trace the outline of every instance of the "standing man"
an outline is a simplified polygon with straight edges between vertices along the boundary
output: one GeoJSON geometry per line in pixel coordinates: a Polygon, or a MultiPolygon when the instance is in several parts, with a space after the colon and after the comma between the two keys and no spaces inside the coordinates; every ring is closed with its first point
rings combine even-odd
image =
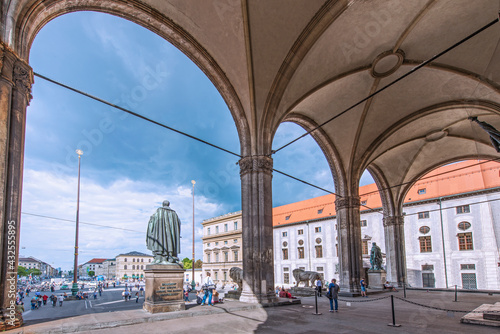
{"type": "Polygon", "coordinates": [[[329,283],[330,303],[330,312],[338,312],[338,293],[340,290],[339,284],[338,286],[336,283],[336,279],[332,279],[330,285],[329,283]],[[335,305],[335,310],[333,307],[333,301],[335,305]]]}
{"type": "Polygon", "coordinates": [[[321,278],[316,281],[316,288],[318,292],[318,297],[321,297],[322,295],[322,282],[321,278]]]}
{"type": "Polygon", "coordinates": [[[59,306],[62,307],[64,299],[64,298],[62,294],[58,296],[59,306]]]}
{"type": "Polygon", "coordinates": [[[204,286],[205,294],[202,301],[201,305],[204,306],[208,295],[208,303],[212,306],[214,306],[213,302],[212,304],[212,299],[213,289],[215,289],[215,285],[213,281],[210,276],[212,275],[208,271],[204,286]]]}
{"type": "Polygon", "coordinates": [[[361,296],[363,297],[367,297],[366,292],[366,288],[364,279],[363,277],[360,281],[361,291],[361,296]]]}

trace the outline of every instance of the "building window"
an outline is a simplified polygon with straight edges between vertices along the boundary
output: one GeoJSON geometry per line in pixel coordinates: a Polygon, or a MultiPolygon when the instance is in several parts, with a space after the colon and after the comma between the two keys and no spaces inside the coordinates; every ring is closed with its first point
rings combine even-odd
{"type": "Polygon", "coordinates": [[[424,288],[434,288],[435,286],[435,282],[434,273],[422,273],[422,277],[423,285],[424,288]]]}
{"type": "Polygon", "coordinates": [[[227,245],[228,243],[227,239],[225,242],[224,240],[224,244],[227,245]]]}
{"type": "Polygon", "coordinates": [[[423,226],[419,228],[419,232],[423,234],[425,234],[429,233],[430,229],[428,226],[423,226]]]}
{"type": "Polygon", "coordinates": [[[418,189],[418,193],[419,195],[427,193],[426,192],[426,188],[421,188],[423,189],[418,189]]]}
{"type": "Polygon", "coordinates": [[[320,238],[316,238],[315,240],[317,244],[320,244],[322,241],[322,239],[320,238]]]}
{"type": "Polygon", "coordinates": [[[219,253],[215,253],[215,262],[218,263],[219,261],[219,253]]]}
{"type": "Polygon", "coordinates": [[[124,270],[127,270],[127,265],[124,265],[124,270]]]}
{"type": "Polygon", "coordinates": [[[459,250],[473,250],[473,246],[472,233],[470,232],[466,233],[461,233],[457,234],[459,245],[459,250]]]}
{"type": "Polygon", "coordinates": [[[304,230],[303,229],[299,229],[298,231],[298,235],[303,235],[304,234],[304,230]]]}
{"type": "Polygon", "coordinates": [[[211,228],[209,228],[211,227],[207,228],[207,235],[210,235],[211,233],[211,228]]]}
{"type": "Polygon", "coordinates": [[[367,220],[361,220],[360,223],[361,227],[366,227],[367,225],[367,220]]]}
{"type": "Polygon", "coordinates": [[[317,233],[321,232],[321,227],[315,227],[315,233],[317,233]]]}
{"type": "Polygon", "coordinates": [[[289,272],[289,268],[288,267],[284,267],[283,270],[285,272],[289,272]]]}
{"type": "Polygon", "coordinates": [[[215,229],[215,233],[218,234],[219,232],[219,226],[216,226],[215,229]]]}
{"type": "Polygon", "coordinates": [[[477,289],[476,274],[474,273],[463,273],[461,274],[462,278],[462,288],[465,289],[477,289]]]}
{"type": "Polygon", "coordinates": [[[236,243],[238,242],[238,239],[234,239],[233,242],[236,243]]]}
{"type": "Polygon", "coordinates": [[[216,247],[219,243],[220,242],[215,242],[216,247]]]}
{"type": "Polygon", "coordinates": [[[368,240],[362,240],[362,255],[368,255],[368,240]]]}
{"type": "Polygon", "coordinates": [[[363,200],[365,201],[361,201],[360,204],[361,205],[366,205],[367,204],[367,200],[363,200]]]}
{"type": "Polygon", "coordinates": [[[135,262],[135,258],[133,258],[132,261],[135,262]]]}
{"type": "Polygon", "coordinates": [[[315,245],[316,254],[316,258],[322,258],[323,256],[322,247],[321,245],[317,245],[316,247],[315,245]]]}
{"type": "Polygon", "coordinates": [[[126,259],[125,257],[124,262],[127,262],[127,258],[126,259]]]}
{"type": "Polygon", "coordinates": [[[214,274],[215,280],[218,280],[218,273],[217,270],[214,274]]]}
{"type": "Polygon", "coordinates": [[[429,211],[425,211],[423,212],[419,212],[418,215],[418,219],[425,219],[429,218],[429,211]]]}
{"type": "Polygon", "coordinates": [[[322,267],[318,267],[315,269],[319,272],[321,272],[325,269],[322,267]]]}
{"type": "Polygon", "coordinates": [[[238,228],[238,222],[234,222],[234,230],[237,230],[238,228]]]}
{"type": "Polygon", "coordinates": [[[144,265],[141,265],[141,270],[145,269],[144,268],[144,265]]]}
{"type": "Polygon", "coordinates": [[[236,249],[234,252],[233,250],[233,255],[234,261],[238,261],[238,252],[236,249]]]}
{"type": "Polygon", "coordinates": [[[288,249],[282,249],[282,254],[283,260],[288,260],[288,249]]]}
{"type": "Polygon", "coordinates": [[[338,255],[339,254],[338,245],[339,244],[335,244],[336,254],[338,255]]]}
{"type": "Polygon", "coordinates": [[[304,247],[298,247],[298,258],[300,259],[304,259],[304,247]]]}
{"type": "Polygon", "coordinates": [[[224,224],[224,232],[228,232],[228,224],[224,224]]]}
{"type": "Polygon", "coordinates": [[[149,263],[151,263],[151,261],[153,260],[149,259],[149,263]]]}
{"type": "Polygon", "coordinates": [[[468,205],[465,205],[461,206],[457,206],[456,208],[456,212],[457,214],[470,213],[470,206],[468,205]]]}
{"type": "Polygon", "coordinates": [[[461,264],[460,267],[461,270],[475,270],[475,264],[461,264]]]}
{"type": "Polygon", "coordinates": [[[210,247],[211,243],[207,243],[207,247],[210,247]]]}
{"type": "Polygon", "coordinates": [[[420,245],[420,251],[421,253],[428,252],[432,252],[431,238],[430,236],[426,236],[424,237],[419,237],[420,245]]]}
{"type": "Polygon", "coordinates": [[[291,216],[292,215],[289,215],[285,217],[285,220],[289,220],[291,216]]]}
{"type": "Polygon", "coordinates": [[[282,232],[282,237],[287,237],[287,232],[282,232]]]}
{"type": "Polygon", "coordinates": [[[282,243],[283,247],[287,247],[288,245],[289,244],[285,241],[282,243]]]}
{"type": "Polygon", "coordinates": [[[211,258],[210,254],[207,254],[207,263],[210,263],[211,259],[211,258]]]}
{"type": "Polygon", "coordinates": [[[472,225],[468,222],[467,222],[463,221],[465,222],[460,222],[458,225],[458,229],[464,231],[470,228],[471,226],[472,225]]]}
{"type": "Polygon", "coordinates": [[[298,242],[298,244],[302,246],[304,243],[304,242],[301,238],[298,242]]]}
{"type": "Polygon", "coordinates": [[[323,213],[323,209],[319,209],[318,211],[318,215],[319,214],[323,213]]]}
{"type": "Polygon", "coordinates": [[[283,275],[284,281],[283,279],[284,283],[285,284],[289,284],[289,273],[284,273],[284,277],[283,275]]]}
{"type": "Polygon", "coordinates": [[[434,265],[424,264],[426,265],[422,265],[421,267],[423,272],[424,271],[433,271],[434,269],[434,265]]]}
{"type": "Polygon", "coordinates": [[[228,253],[229,252],[224,252],[224,262],[229,262],[228,253]]]}
{"type": "Polygon", "coordinates": [[[132,270],[135,270],[135,265],[133,265],[132,268],[132,270]]]}

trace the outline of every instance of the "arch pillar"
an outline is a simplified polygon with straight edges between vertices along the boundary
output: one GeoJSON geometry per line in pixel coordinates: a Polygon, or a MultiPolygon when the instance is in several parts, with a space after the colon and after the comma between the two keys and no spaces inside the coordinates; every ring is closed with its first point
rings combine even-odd
{"type": "Polygon", "coordinates": [[[31,99],[31,87],[33,83],[33,73],[31,67],[19,57],[4,44],[0,42],[0,197],[0,202],[2,206],[0,212],[0,297],[0,330],[16,327],[22,325],[22,316],[15,315],[15,304],[17,292],[17,273],[20,229],[21,203],[25,132],[26,109],[31,99]]]}
{"type": "Polygon", "coordinates": [[[360,294],[360,278],[363,273],[361,236],[360,215],[360,196],[350,196],[335,199],[338,229],[339,268],[340,280],[339,284],[342,292],[347,292],[353,294],[360,294]]]}
{"type": "Polygon", "coordinates": [[[385,239],[386,261],[387,280],[401,287],[406,283],[406,259],[405,248],[404,225],[404,216],[400,215],[398,216],[387,216],[383,218],[383,222],[385,239]]]}
{"type": "Polygon", "coordinates": [[[251,303],[259,303],[263,304],[272,303],[277,300],[274,290],[274,269],[273,246],[272,207],[272,175],[273,159],[264,155],[245,156],[239,161],[242,193],[242,235],[243,245],[242,249],[243,261],[243,286],[240,301],[251,303]]]}

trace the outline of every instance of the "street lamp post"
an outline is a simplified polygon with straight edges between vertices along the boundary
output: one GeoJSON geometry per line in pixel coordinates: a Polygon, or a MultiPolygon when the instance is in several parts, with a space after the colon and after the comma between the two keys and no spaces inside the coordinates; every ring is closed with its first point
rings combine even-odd
{"type": "Polygon", "coordinates": [[[71,291],[73,296],[76,296],[78,289],[77,277],[78,263],[78,247],[79,225],[79,211],[80,189],[80,169],[81,155],[83,155],[83,151],[77,149],[76,152],[78,155],[78,184],[77,199],[76,222],[75,246],[74,266],[73,283],[71,291]]]}
{"type": "Polygon", "coordinates": [[[192,243],[193,241],[192,250],[192,281],[191,285],[193,290],[195,289],[195,267],[194,269],[195,261],[195,214],[194,207],[195,209],[194,196],[194,191],[195,183],[197,183],[193,180],[191,181],[192,185],[193,209],[193,226],[192,243]]]}

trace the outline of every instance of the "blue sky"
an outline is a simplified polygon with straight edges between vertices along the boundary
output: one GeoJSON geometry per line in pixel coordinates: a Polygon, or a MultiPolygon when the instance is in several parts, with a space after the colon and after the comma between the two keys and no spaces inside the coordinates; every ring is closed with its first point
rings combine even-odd
{"type": "MultiPolygon", "coordinates": [[[[166,198],[182,220],[181,257],[191,257],[192,215],[191,180],[196,180],[195,196],[196,258],[201,258],[201,222],[205,219],[241,209],[239,168],[235,157],[35,77],[33,96],[27,116],[20,254],[37,258],[64,269],[71,269],[73,261],[76,202],[78,161],[75,149],[84,150],[81,162],[80,222],[109,226],[81,225],[79,264],[96,257],[109,258],[133,250],[149,253],[145,246],[145,232],[149,217],[166,198]],[[70,220],[66,221],[39,217],[32,214],[70,220]]],[[[30,63],[35,72],[81,90],[237,153],[240,149],[236,128],[228,108],[211,82],[187,57],[166,41],[143,28],[123,19],[100,13],[81,12],[64,15],[50,22],[40,31],[31,48],[30,63]]],[[[330,190],[334,190],[332,178],[322,152],[309,136],[274,156],[275,168],[330,190]]],[[[277,206],[326,194],[276,173],[273,178],[273,205],[277,206]]],[[[302,128],[285,122],[279,127],[273,146],[278,147],[303,133],[302,128]]],[[[362,183],[372,183],[371,179],[365,176],[362,183]]]]}

